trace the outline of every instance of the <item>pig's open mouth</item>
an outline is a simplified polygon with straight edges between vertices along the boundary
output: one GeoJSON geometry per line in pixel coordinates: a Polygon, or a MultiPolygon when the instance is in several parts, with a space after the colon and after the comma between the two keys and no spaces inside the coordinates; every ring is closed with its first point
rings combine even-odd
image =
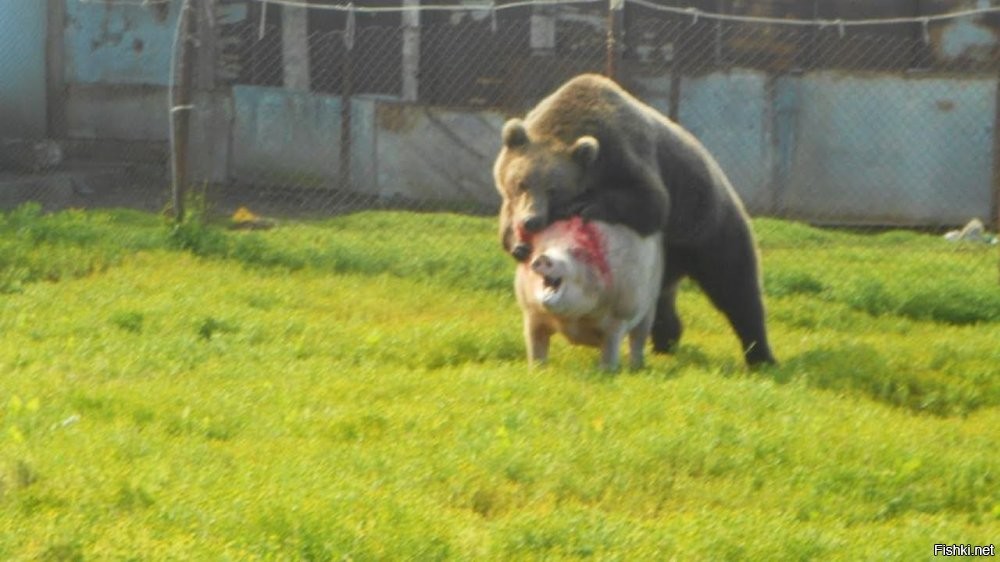
{"type": "Polygon", "coordinates": [[[562,278],[548,275],[543,275],[543,289],[547,297],[553,297],[558,294],[563,282],[562,278]]]}

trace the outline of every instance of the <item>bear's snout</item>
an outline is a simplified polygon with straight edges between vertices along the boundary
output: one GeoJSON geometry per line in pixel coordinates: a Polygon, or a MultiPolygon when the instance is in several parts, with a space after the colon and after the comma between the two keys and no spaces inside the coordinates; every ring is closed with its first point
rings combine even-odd
{"type": "Polygon", "coordinates": [[[511,254],[517,262],[524,262],[531,256],[532,250],[530,245],[522,242],[517,244],[511,251],[511,254]]]}

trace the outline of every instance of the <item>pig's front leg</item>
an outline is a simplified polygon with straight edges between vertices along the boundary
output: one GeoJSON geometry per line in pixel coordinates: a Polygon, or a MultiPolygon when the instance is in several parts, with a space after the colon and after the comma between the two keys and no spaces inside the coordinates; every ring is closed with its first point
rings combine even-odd
{"type": "Polygon", "coordinates": [[[531,314],[526,313],[523,315],[524,329],[524,335],[527,352],[527,357],[530,367],[537,365],[542,365],[547,361],[550,341],[553,332],[549,327],[542,323],[536,321],[531,314]]]}

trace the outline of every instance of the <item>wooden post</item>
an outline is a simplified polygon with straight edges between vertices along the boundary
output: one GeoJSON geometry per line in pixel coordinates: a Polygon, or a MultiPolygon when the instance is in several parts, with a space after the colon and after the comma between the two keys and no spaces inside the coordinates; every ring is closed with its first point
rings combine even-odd
{"type": "Polygon", "coordinates": [[[403,0],[404,11],[401,13],[403,29],[402,34],[402,85],[401,98],[407,102],[416,102],[419,97],[419,77],[421,37],[420,18],[420,11],[416,8],[420,7],[420,0],[403,0]]]}
{"type": "Polygon", "coordinates": [[[283,5],[282,12],[283,83],[286,89],[306,92],[310,91],[310,75],[308,33],[308,8],[297,6],[283,5]]]}
{"type": "Polygon", "coordinates": [[[606,65],[605,72],[606,76],[613,79],[617,79],[622,54],[624,47],[624,8],[625,4],[624,0],[609,0],[607,22],[606,57],[606,65]]]}
{"type": "Polygon", "coordinates": [[[176,223],[184,220],[184,198],[188,182],[188,155],[190,120],[192,105],[192,87],[194,67],[194,46],[196,26],[196,11],[190,4],[199,0],[183,0],[178,18],[176,66],[173,70],[175,78],[170,111],[173,143],[171,148],[172,170],[172,189],[174,216],[176,223]]]}

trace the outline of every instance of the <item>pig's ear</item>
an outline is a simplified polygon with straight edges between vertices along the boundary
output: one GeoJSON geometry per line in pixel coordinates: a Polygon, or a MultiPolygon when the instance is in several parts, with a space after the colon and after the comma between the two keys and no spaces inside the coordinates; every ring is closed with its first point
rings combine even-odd
{"type": "Polygon", "coordinates": [[[574,144],[571,149],[572,158],[583,168],[589,168],[596,160],[599,153],[599,142],[595,137],[587,135],[579,138],[574,144]]]}
{"type": "Polygon", "coordinates": [[[507,121],[504,126],[502,132],[502,137],[503,145],[508,148],[517,148],[528,144],[529,140],[527,132],[521,119],[514,118],[507,121]]]}

